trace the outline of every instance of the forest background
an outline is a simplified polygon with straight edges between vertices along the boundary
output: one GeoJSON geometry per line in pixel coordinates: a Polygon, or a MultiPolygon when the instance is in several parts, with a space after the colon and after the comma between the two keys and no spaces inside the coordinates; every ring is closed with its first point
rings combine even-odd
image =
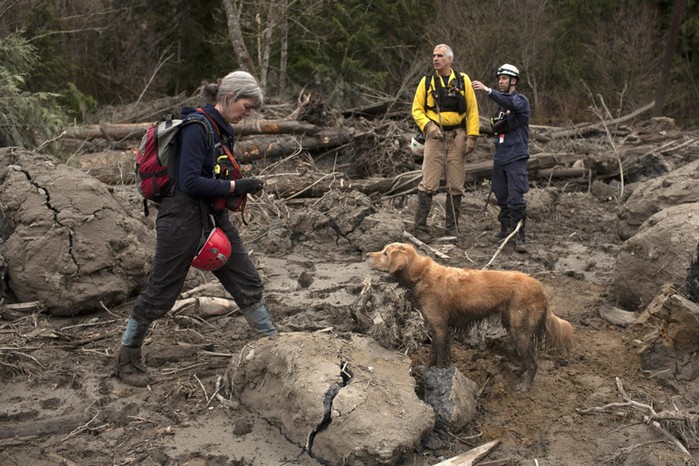
{"type": "Polygon", "coordinates": [[[531,99],[534,124],[563,124],[596,119],[590,108],[602,104],[614,117],[655,101],[654,113],[674,117],[679,125],[696,126],[699,121],[699,57],[699,1],[693,0],[496,0],[485,2],[446,0],[189,0],[0,0],[0,146],[14,145],[35,148],[72,124],[92,123],[105,120],[108,108],[165,96],[194,95],[204,80],[211,82],[236,69],[248,69],[260,80],[269,102],[293,102],[302,88],[323,92],[326,106],[344,109],[377,98],[411,99],[420,76],[431,70],[431,51],[437,43],[449,43],[455,51],[455,68],[492,85],[496,68],[506,62],[518,66],[524,79],[518,89],[531,99]]]}

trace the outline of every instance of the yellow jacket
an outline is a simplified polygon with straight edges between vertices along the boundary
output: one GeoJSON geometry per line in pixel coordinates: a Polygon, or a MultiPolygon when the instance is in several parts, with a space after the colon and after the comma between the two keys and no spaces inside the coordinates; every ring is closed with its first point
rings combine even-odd
{"type": "MultiPolygon", "coordinates": [[[[441,112],[441,126],[454,126],[463,122],[468,136],[479,136],[479,119],[478,108],[474,90],[471,85],[471,81],[468,75],[464,73],[460,73],[463,79],[464,85],[463,93],[466,101],[466,113],[462,114],[452,111],[445,111],[441,112]]],[[[435,91],[434,79],[436,75],[429,76],[431,77],[424,76],[420,81],[416,90],[412,107],[412,115],[419,128],[424,131],[425,127],[430,121],[434,121],[438,126],[440,123],[440,116],[436,110],[430,110],[425,108],[425,102],[429,108],[435,107],[435,100],[432,93],[435,91]],[[425,80],[429,78],[431,80],[429,90],[429,94],[425,101],[425,80]]],[[[448,83],[457,78],[452,68],[448,83]]]]}

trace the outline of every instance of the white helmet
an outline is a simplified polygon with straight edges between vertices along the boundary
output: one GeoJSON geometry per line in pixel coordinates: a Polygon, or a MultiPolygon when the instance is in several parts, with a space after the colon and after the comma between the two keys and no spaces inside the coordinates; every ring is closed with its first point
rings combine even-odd
{"type": "Polygon", "coordinates": [[[519,82],[520,76],[518,68],[513,65],[509,64],[504,64],[499,67],[496,73],[496,76],[505,75],[515,77],[519,82]]]}
{"type": "Polygon", "coordinates": [[[423,153],[425,140],[424,135],[420,131],[411,138],[410,144],[410,148],[413,153],[417,155],[421,155],[423,153]]]}

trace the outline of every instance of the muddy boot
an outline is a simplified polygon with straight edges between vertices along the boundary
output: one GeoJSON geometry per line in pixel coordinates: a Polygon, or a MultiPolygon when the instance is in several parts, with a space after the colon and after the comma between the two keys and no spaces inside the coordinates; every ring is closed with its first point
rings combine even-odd
{"type": "Polygon", "coordinates": [[[275,327],[273,323],[266,304],[262,303],[258,303],[251,306],[241,309],[241,312],[250,326],[252,328],[257,332],[259,337],[266,336],[273,337],[278,335],[278,331],[275,327]]]}
{"type": "Polygon", "coordinates": [[[498,219],[501,228],[499,232],[495,234],[494,239],[496,241],[500,241],[505,239],[512,232],[511,223],[511,215],[509,210],[505,207],[501,207],[500,214],[499,212],[498,219]]]}
{"type": "Polygon", "coordinates": [[[525,228],[526,224],[526,218],[523,214],[523,216],[518,218],[516,221],[513,218],[512,225],[512,229],[515,229],[521,218],[522,224],[515,238],[514,248],[516,252],[521,253],[527,253],[525,228]]]}
{"type": "Polygon", "coordinates": [[[445,208],[446,212],[446,222],[445,227],[447,236],[456,236],[458,232],[458,228],[460,212],[460,208],[462,197],[461,195],[453,195],[447,194],[447,199],[445,208]]]}
{"type": "Polygon", "coordinates": [[[142,362],[141,347],[131,348],[121,345],[116,360],[115,375],[124,383],[136,387],[144,387],[150,383],[150,379],[142,362]]]}
{"type": "Polygon", "coordinates": [[[432,199],[432,195],[426,192],[418,191],[418,197],[417,210],[416,210],[413,233],[418,240],[425,242],[430,242],[432,238],[427,227],[427,219],[431,209],[432,199]]]}

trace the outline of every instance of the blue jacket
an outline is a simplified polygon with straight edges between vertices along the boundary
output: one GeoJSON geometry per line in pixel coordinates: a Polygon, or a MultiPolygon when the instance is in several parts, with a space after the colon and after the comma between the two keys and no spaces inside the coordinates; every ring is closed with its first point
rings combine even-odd
{"type": "Polygon", "coordinates": [[[529,159],[529,153],[528,143],[529,137],[529,120],[531,112],[528,99],[523,95],[516,92],[516,91],[511,94],[507,94],[492,90],[489,96],[499,107],[498,112],[504,112],[507,123],[507,128],[506,132],[496,135],[495,142],[494,162],[500,164],[505,164],[522,159],[529,159]]]}
{"type": "MultiPolygon", "coordinates": [[[[208,131],[202,124],[190,124],[183,127],[179,135],[180,139],[179,148],[179,161],[177,165],[175,189],[193,197],[203,197],[212,199],[229,196],[230,181],[216,179],[214,174],[215,156],[222,152],[219,146],[213,154],[208,141],[208,131]]],[[[214,138],[216,143],[226,144],[232,152],[234,137],[234,131],[231,125],[227,123],[217,110],[211,104],[202,107],[216,122],[221,133],[220,139],[214,138]]],[[[194,107],[182,107],[181,112],[181,119],[197,111],[194,107]]]]}

